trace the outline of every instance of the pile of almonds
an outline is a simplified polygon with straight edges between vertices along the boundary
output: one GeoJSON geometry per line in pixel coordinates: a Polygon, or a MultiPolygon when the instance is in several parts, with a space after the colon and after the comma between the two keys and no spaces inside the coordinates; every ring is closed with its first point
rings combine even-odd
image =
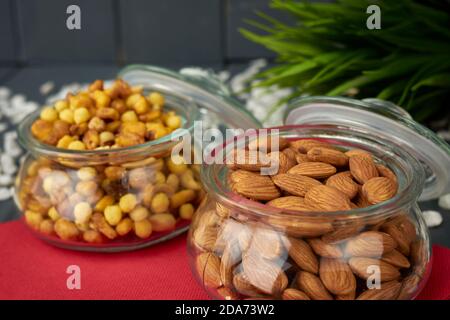
{"type": "MultiPolygon", "coordinates": [[[[275,207],[300,211],[342,211],[365,207],[383,202],[393,197],[397,191],[397,177],[389,168],[380,163],[376,163],[373,155],[366,151],[357,149],[344,152],[330,144],[319,141],[306,139],[289,142],[280,137],[279,147],[281,151],[274,151],[276,158],[272,154],[256,153],[256,159],[250,159],[254,153],[248,152],[231,164],[233,170],[229,176],[230,187],[237,193],[250,199],[263,202],[275,207]],[[259,173],[261,168],[270,164],[263,158],[276,159],[280,165],[276,174],[271,176],[264,176],[259,173]]],[[[255,150],[259,146],[255,143],[249,145],[249,150],[255,150]]]]}
{"type": "MultiPolygon", "coordinates": [[[[346,300],[361,299],[409,299],[414,296],[426,272],[429,256],[426,244],[409,212],[401,210],[388,216],[367,217],[341,213],[327,216],[326,212],[350,210],[383,202],[395,196],[397,189],[397,180],[395,174],[368,152],[363,150],[344,150],[321,141],[311,140],[288,141],[280,139],[280,151],[276,151],[280,169],[272,176],[262,176],[257,172],[266,164],[244,156],[244,161],[235,161],[230,165],[229,184],[232,190],[240,195],[267,205],[267,212],[259,216],[248,214],[245,210],[228,207],[208,197],[198,210],[191,228],[190,242],[194,255],[197,274],[203,284],[213,296],[227,299],[346,300]],[[294,211],[321,212],[316,215],[294,214],[294,211]]],[[[249,150],[256,150],[261,147],[256,143],[247,145],[249,150]]]]}

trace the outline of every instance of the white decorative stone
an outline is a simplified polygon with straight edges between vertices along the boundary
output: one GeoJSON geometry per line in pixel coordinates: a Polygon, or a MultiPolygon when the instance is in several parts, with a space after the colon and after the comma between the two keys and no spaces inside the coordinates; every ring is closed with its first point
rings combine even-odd
{"type": "Polygon", "coordinates": [[[45,96],[49,94],[54,88],[55,87],[55,83],[52,81],[47,81],[40,86],[39,90],[41,94],[45,96]]]}
{"type": "Polygon", "coordinates": [[[438,203],[439,207],[444,208],[442,209],[450,210],[450,193],[448,194],[446,194],[440,197],[438,203]]]}
{"type": "Polygon", "coordinates": [[[1,174],[0,177],[0,186],[10,186],[12,185],[14,180],[12,176],[10,175],[5,174],[1,174]]]}
{"type": "Polygon", "coordinates": [[[16,164],[15,163],[14,158],[13,158],[9,155],[4,153],[0,155],[0,162],[2,169],[2,170],[5,174],[12,175],[16,173],[18,169],[16,164]]]}
{"type": "Polygon", "coordinates": [[[431,228],[439,226],[443,221],[442,215],[437,211],[433,210],[427,210],[422,213],[426,224],[429,228],[431,228]]]}
{"type": "Polygon", "coordinates": [[[6,187],[0,187],[0,201],[4,201],[10,199],[12,195],[11,189],[6,187]]]}

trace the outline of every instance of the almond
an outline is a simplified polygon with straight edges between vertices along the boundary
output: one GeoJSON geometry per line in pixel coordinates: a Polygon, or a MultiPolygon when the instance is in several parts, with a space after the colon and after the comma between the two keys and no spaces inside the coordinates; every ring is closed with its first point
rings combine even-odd
{"type": "Polygon", "coordinates": [[[322,236],[321,240],[326,243],[338,243],[343,241],[360,233],[360,231],[364,228],[364,224],[359,221],[352,221],[352,222],[341,225],[334,226],[334,230],[322,236]]]}
{"type": "Polygon", "coordinates": [[[303,271],[298,272],[296,281],[298,288],[304,292],[313,300],[333,300],[333,298],[324,286],[320,279],[318,277],[311,273],[303,271]]]}
{"type": "MultiPolygon", "coordinates": [[[[258,174],[254,173],[250,175],[248,173],[244,175],[241,175],[237,181],[232,185],[232,189],[237,193],[244,196],[254,200],[271,200],[280,197],[280,192],[268,176],[262,176],[258,174]]],[[[231,174],[231,180],[236,173],[241,171],[237,171],[231,174]]]]}
{"type": "Polygon", "coordinates": [[[382,256],[381,260],[399,268],[408,268],[410,267],[410,263],[408,259],[398,251],[394,249],[393,251],[387,253],[382,256]]]}
{"type": "Polygon", "coordinates": [[[361,184],[363,184],[374,177],[378,177],[378,171],[373,160],[368,157],[358,155],[350,157],[349,161],[349,165],[350,171],[354,178],[361,184]]]}
{"type": "Polygon", "coordinates": [[[307,205],[322,211],[336,211],[351,210],[350,200],[345,194],[331,187],[323,185],[319,185],[311,188],[305,195],[305,202],[307,205]]]}
{"type": "Polygon", "coordinates": [[[233,270],[234,266],[241,261],[241,252],[239,246],[231,244],[227,244],[224,249],[222,255],[220,263],[220,277],[221,281],[225,287],[232,287],[233,275],[234,277],[233,270]]]}
{"type": "Polygon", "coordinates": [[[366,280],[370,277],[375,275],[377,268],[379,268],[380,276],[380,281],[384,282],[398,279],[400,277],[400,273],[397,268],[383,261],[377,259],[361,257],[354,257],[349,259],[349,263],[350,267],[357,276],[361,278],[366,280]]]}
{"type": "Polygon", "coordinates": [[[205,286],[213,288],[219,288],[222,284],[220,277],[220,259],[216,256],[210,253],[203,253],[197,256],[196,266],[198,275],[200,275],[202,281],[205,286]]]}
{"type": "Polygon", "coordinates": [[[410,256],[411,262],[413,266],[413,272],[414,272],[420,276],[423,276],[427,268],[430,257],[429,258],[428,248],[424,241],[422,239],[418,239],[411,244],[410,248],[410,256]]]}
{"type": "Polygon", "coordinates": [[[379,176],[391,179],[395,184],[396,186],[397,184],[397,178],[395,174],[387,167],[383,165],[380,164],[376,164],[377,169],[379,174],[379,176]]]}
{"type": "Polygon", "coordinates": [[[367,207],[371,205],[368,201],[365,195],[362,191],[362,186],[360,185],[358,185],[358,192],[356,196],[353,200],[353,201],[359,208],[363,208],[367,207]]]}
{"type": "Polygon", "coordinates": [[[295,196],[287,196],[285,197],[281,197],[270,201],[265,204],[281,209],[283,209],[301,211],[309,211],[313,210],[312,208],[308,207],[305,203],[304,198],[295,196]]]}
{"type": "Polygon", "coordinates": [[[241,293],[240,294],[252,297],[261,297],[262,293],[254,286],[249,282],[246,276],[242,273],[237,273],[233,278],[233,285],[237,292],[241,293]]]}
{"type": "Polygon", "coordinates": [[[390,252],[395,249],[396,245],[397,245],[393,238],[388,234],[382,232],[372,231],[366,231],[351,239],[347,241],[345,249],[345,256],[366,257],[380,257],[384,254],[390,252]]]}
{"type": "Polygon", "coordinates": [[[244,254],[242,261],[243,271],[250,284],[264,293],[276,296],[281,294],[288,285],[288,279],[286,275],[279,265],[274,262],[267,260],[255,255],[244,254]]]}
{"type": "Polygon", "coordinates": [[[239,150],[235,149],[227,156],[227,164],[230,168],[235,169],[241,169],[251,171],[260,171],[264,167],[270,167],[270,160],[267,156],[267,154],[254,150],[248,151],[250,150],[240,149],[239,150]]]}
{"type": "Polygon", "coordinates": [[[197,247],[203,251],[204,250],[209,251],[211,252],[215,250],[217,238],[217,229],[210,227],[202,225],[199,226],[193,230],[192,237],[193,241],[197,247]]]}
{"type": "Polygon", "coordinates": [[[251,172],[244,170],[237,170],[235,171],[231,171],[228,178],[230,185],[234,185],[234,184],[239,182],[243,180],[245,181],[246,180],[251,179],[257,176],[261,176],[259,174],[252,172],[251,172]]]}
{"type": "Polygon", "coordinates": [[[350,293],[345,295],[337,295],[335,296],[335,300],[342,300],[340,301],[349,300],[355,300],[355,292],[350,293]]]}
{"type": "Polygon", "coordinates": [[[355,292],[356,288],[356,280],[354,275],[348,264],[341,260],[337,259],[321,258],[319,272],[320,278],[325,287],[332,293],[336,295],[346,295],[355,292]]]}
{"type": "Polygon", "coordinates": [[[218,202],[216,204],[216,213],[219,217],[224,219],[228,219],[230,215],[230,210],[225,206],[218,202]]]}
{"type": "Polygon", "coordinates": [[[422,279],[418,275],[414,274],[410,274],[403,279],[402,284],[399,295],[398,295],[397,299],[400,300],[409,300],[413,298],[413,294],[418,292],[417,291],[418,287],[422,279]]]}
{"type": "Polygon", "coordinates": [[[412,241],[416,238],[416,230],[414,224],[405,216],[401,216],[389,221],[382,225],[380,229],[384,232],[388,233],[396,242],[398,246],[397,250],[401,252],[403,255],[408,256],[410,252],[410,245],[412,241]]]}
{"type": "Polygon", "coordinates": [[[285,300],[310,300],[310,298],[303,292],[299,290],[292,288],[287,288],[289,289],[285,289],[282,294],[282,299],[285,300]]]}
{"type": "Polygon", "coordinates": [[[296,162],[296,155],[301,153],[299,153],[299,152],[289,147],[290,148],[286,148],[281,152],[284,154],[290,159],[295,162],[296,162]]]}
{"type": "Polygon", "coordinates": [[[399,293],[401,287],[401,283],[395,280],[393,281],[389,281],[381,284],[381,288],[377,289],[378,288],[369,289],[360,294],[357,298],[357,300],[395,300],[399,293]]]}
{"type": "Polygon", "coordinates": [[[331,258],[340,258],[344,255],[343,254],[339,246],[331,244],[325,242],[319,238],[315,238],[311,239],[306,240],[316,254],[322,257],[331,258]]]}
{"type": "Polygon", "coordinates": [[[311,161],[328,163],[334,166],[340,167],[347,166],[349,159],[347,155],[340,151],[332,149],[320,147],[314,147],[307,152],[307,158],[311,161]]]}
{"type": "Polygon", "coordinates": [[[353,181],[351,173],[349,171],[345,171],[345,172],[338,173],[328,178],[326,182],[326,185],[334,188],[340,191],[345,194],[350,198],[348,199],[353,199],[358,193],[359,189],[358,184],[353,181]]]}
{"type": "Polygon", "coordinates": [[[266,135],[265,137],[259,136],[255,139],[249,142],[248,147],[249,150],[261,150],[264,152],[279,151],[285,149],[289,144],[288,140],[285,138],[274,135],[266,135]],[[275,144],[272,143],[275,142],[275,144]]]}
{"type": "Polygon", "coordinates": [[[365,156],[371,158],[369,159],[373,159],[373,157],[371,153],[367,151],[360,149],[353,149],[346,152],[345,153],[348,157],[357,156],[365,156]]]}
{"type": "Polygon", "coordinates": [[[322,221],[306,221],[299,219],[288,219],[285,217],[279,217],[271,216],[267,219],[267,223],[277,229],[281,230],[290,236],[295,237],[317,237],[332,231],[333,227],[330,222],[322,221]]]}
{"type": "Polygon", "coordinates": [[[296,174],[318,179],[327,178],[332,175],[336,173],[336,168],[330,164],[319,162],[303,162],[305,163],[300,163],[290,169],[287,173],[296,174]]]}
{"type": "Polygon", "coordinates": [[[290,159],[287,155],[282,152],[272,152],[268,155],[270,159],[276,159],[273,161],[276,161],[278,165],[276,166],[276,163],[272,163],[271,166],[272,167],[276,168],[278,166],[278,170],[273,174],[281,174],[285,173],[290,169],[296,165],[297,163],[295,159],[294,160],[290,159]]]}
{"type": "Polygon", "coordinates": [[[255,226],[254,231],[250,246],[247,249],[247,253],[250,254],[260,256],[267,259],[274,259],[278,258],[283,255],[284,251],[285,251],[279,234],[275,231],[271,229],[264,228],[261,226],[255,226]]]}
{"type": "Polygon", "coordinates": [[[397,186],[394,181],[388,178],[382,177],[377,177],[369,180],[363,185],[362,190],[363,193],[370,204],[375,204],[380,203],[386,201],[395,196],[397,190],[397,186]]]}
{"type": "Polygon", "coordinates": [[[321,141],[310,139],[299,139],[301,140],[291,141],[289,144],[290,147],[295,149],[302,153],[306,153],[311,149],[315,147],[320,147],[325,148],[336,149],[335,147],[330,144],[321,141]]]}
{"type": "Polygon", "coordinates": [[[303,197],[311,188],[315,186],[322,185],[320,181],[309,177],[296,174],[285,173],[283,174],[279,174],[272,177],[272,181],[281,189],[293,195],[303,197]]]}
{"type": "Polygon", "coordinates": [[[300,239],[290,238],[285,241],[285,245],[288,250],[289,255],[292,259],[302,270],[317,274],[319,270],[319,263],[317,258],[313,252],[310,246],[304,241],[300,239]]]}
{"type": "Polygon", "coordinates": [[[309,162],[307,155],[301,153],[297,153],[295,159],[298,164],[302,163],[309,162]]]}

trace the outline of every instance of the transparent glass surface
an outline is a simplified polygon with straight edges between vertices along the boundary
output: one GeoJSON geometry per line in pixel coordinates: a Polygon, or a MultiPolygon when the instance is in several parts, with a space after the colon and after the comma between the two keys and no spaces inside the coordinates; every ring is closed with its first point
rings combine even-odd
{"type": "MultiPolygon", "coordinates": [[[[171,151],[177,143],[177,132],[143,144],[122,148],[102,150],[80,151],[60,149],[40,142],[32,136],[30,129],[33,122],[39,115],[39,111],[26,118],[19,128],[19,141],[29,152],[21,167],[16,183],[15,201],[23,214],[23,220],[37,236],[52,244],[66,248],[91,251],[119,251],[136,249],[154,244],[171,238],[187,230],[192,215],[179,213],[183,205],[193,206],[193,211],[197,208],[203,196],[198,166],[184,164],[178,165],[171,162],[171,151]]],[[[182,117],[183,128],[192,133],[194,121],[199,118],[198,109],[192,100],[159,90],[165,95],[167,109],[172,110],[182,117]]]]}
{"type": "Polygon", "coordinates": [[[398,194],[389,200],[369,207],[337,212],[302,212],[276,208],[244,198],[232,192],[227,182],[227,177],[230,169],[225,165],[202,166],[202,178],[207,196],[195,214],[188,236],[188,250],[192,272],[198,281],[212,298],[221,299],[354,300],[377,300],[414,299],[426,283],[431,267],[430,240],[417,201],[423,187],[425,174],[421,164],[409,153],[389,142],[366,134],[351,127],[315,125],[311,126],[293,126],[280,128],[280,135],[291,140],[307,138],[322,140],[345,149],[359,148],[371,151],[377,162],[388,166],[398,177],[398,194]]]}

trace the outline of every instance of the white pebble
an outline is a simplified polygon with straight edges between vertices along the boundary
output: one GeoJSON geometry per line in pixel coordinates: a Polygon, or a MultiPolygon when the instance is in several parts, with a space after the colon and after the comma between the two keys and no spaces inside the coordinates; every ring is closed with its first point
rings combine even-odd
{"type": "Polygon", "coordinates": [[[441,215],[438,211],[432,210],[427,210],[422,213],[426,224],[430,228],[438,226],[443,223],[443,219],[441,215]]]}
{"type": "Polygon", "coordinates": [[[15,131],[9,131],[4,134],[4,149],[6,153],[15,158],[22,154],[22,150],[18,144],[17,141],[17,132],[15,131]]]}
{"type": "Polygon", "coordinates": [[[2,187],[0,189],[0,201],[4,201],[10,199],[12,195],[11,189],[10,188],[2,187]]]}
{"type": "Polygon", "coordinates": [[[11,97],[10,101],[12,106],[14,107],[18,107],[22,105],[26,102],[26,96],[22,94],[15,94],[15,95],[11,97]]]}
{"type": "Polygon", "coordinates": [[[12,185],[14,180],[12,176],[10,175],[5,174],[1,174],[0,177],[0,186],[8,186],[12,185]]]}
{"type": "Polygon", "coordinates": [[[39,90],[41,94],[45,96],[47,95],[54,89],[55,85],[53,81],[47,81],[41,85],[39,90]]]}
{"type": "Polygon", "coordinates": [[[0,89],[0,100],[4,100],[8,99],[11,93],[11,90],[7,87],[1,86],[0,89]]]}
{"type": "Polygon", "coordinates": [[[3,172],[9,175],[12,175],[16,173],[18,169],[13,158],[9,155],[4,153],[0,155],[0,162],[3,172]]]}
{"type": "Polygon", "coordinates": [[[440,197],[438,203],[439,207],[444,208],[442,209],[450,210],[450,193],[448,194],[446,194],[440,197]]]}

